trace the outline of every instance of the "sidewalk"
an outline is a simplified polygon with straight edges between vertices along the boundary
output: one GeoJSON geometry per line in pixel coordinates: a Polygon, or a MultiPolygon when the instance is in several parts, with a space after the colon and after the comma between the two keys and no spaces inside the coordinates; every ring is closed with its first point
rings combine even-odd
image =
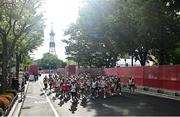
{"type": "Polygon", "coordinates": [[[29,82],[28,91],[27,89],[26,97],[21,108],[21,110],[19,114],[17,115],[22,116],[55,116],[55,114],[53,112],[54,109],[52,104],[49,98],[50,97],[47,97],[46,93],[43,89],[42,85],[39,83],[42,81],[37,81],[35,82],[29,82]]]}
{"type": "MultiPolygon", "coordinates": [[[[148,88],[148,90],[144,90],[144,88],[143,87],[140,87],[136,88],[135,92],[147,95],[155,96],[165,98],[171,99],[175,100],[180,101],[180,94],[179,96],[175,96],[175,91],[171,91],[160,89],[162,90],[155,88],[148,88]],[[158,90],[160,90],[159,94],[158,91],[158,90]]],[[[123,88],[123,91],[129,92],[129,89],[126,87],[127,88],[123,88]]]]}
{"type": "Polygon", "coordinates": [[[19,101],[21,100],[21,92],[18,93],[17,96],[18,94],[18,99],[17,100],[14,104],[8,116],[8,117],[12,117],[13,116],[18,117],[21,110],[21,108],[23,104],[26,97],[27,90],[29,85],[29,83],[27,80],[27,84],[25,86],[24,94],[22,100],[23,101],[19,101]]]}

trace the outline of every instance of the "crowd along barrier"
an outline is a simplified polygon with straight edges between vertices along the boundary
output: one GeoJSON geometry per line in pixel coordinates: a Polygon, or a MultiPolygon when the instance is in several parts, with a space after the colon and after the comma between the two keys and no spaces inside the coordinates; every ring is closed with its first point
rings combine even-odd
{"type": "Polygon", "coordinates": [[[161,65],[159,66],[148,66],[142,67],[144,66],[132,67],[128,67],[110,68],[81,68],[74,70],[74,66],[73,69],[60,69],[62,70],[60,71],[64,73],[68,71],[69,72],[72,70],[73,72],[76,71],[75,75],[76,74],[83,72],[86,72],[90,73],[95,76],[96,75],[116,75],[121,78],[121,82],[124,84],[127,84],[130,77],[134,78],[135,82],[137,86],[149,87],[156,88],[167,89],[176,91],[180,91],[180,65],[161,65]]]}
{"type": "Polygon", "coordinates": [[[128,67],[112,68],[108,68],[104,69],[105,76],[106,75],[117,75],[120,77],[123,84],[127,84],[128,80],[130,77],[134,78],[135,81],[137,86],[142,86],[156,88],[167,89],[171,90],[180,91],[180,65],[164,65],[160,66],[154,66],[136,67],[128,67]]]}

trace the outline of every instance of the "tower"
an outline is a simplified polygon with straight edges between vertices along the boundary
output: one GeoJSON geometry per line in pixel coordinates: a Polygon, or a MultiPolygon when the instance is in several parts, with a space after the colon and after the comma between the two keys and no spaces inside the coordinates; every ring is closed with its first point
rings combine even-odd
{"type": "Polygon", "coordinates": [[[55,55],[56,55],[55,45],[55,41],[54,38],[55,34],[53,30],[53,23],[51,23],[51,31],[49,35],[50,35],[50,39],[49,48],[49,53],[55,55]]]}

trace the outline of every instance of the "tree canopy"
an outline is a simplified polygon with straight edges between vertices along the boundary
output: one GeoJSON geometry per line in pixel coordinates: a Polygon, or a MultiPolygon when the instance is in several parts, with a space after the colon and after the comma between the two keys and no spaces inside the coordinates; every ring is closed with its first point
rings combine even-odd
{"type": "Polygon", "coordinates": [[[64,34],[70,37],[63,41],[67,44],[66,49],[66,53],[69,59],[75,60],[80,66],[91,67],[111,67],[115,66],[118,59],[127,55],[128,55],[137,60],[144,66],[148,61],[153,61],[160,65],[165,64],[171,64],[169,63],[178,64],[179,62],[178,57],[179,57],[180,27],[180,8],[177,1],[171,0],[87,0],[82,2],[82,6],[79,12],[79,17],[76,23],[70,25],[64,34]]]}
{"type": "Polygon", "coordinates": [[[16,63],[17,77],[18,75],[19,65],[28,54],[28,52],[32,51],[32,50],[37,48],[38,46],[42,44],[43,40],[43,33],[44,23],[43,16],[40,11],[36,11],[41,7],[42,3],[42,0],[1,0],[0,7],[0,40],[1,46],[0,44],[1,49],[0,50],[2,54],[2,78],[0,79],[2,84],[2,88],[4,91],[7,87],[7,80],[8,70],[9,70],[11,66],[11,62],[15,60],[16,58],[16,63]]]}
{"type": "Polygon", "coordinates": [[[65,68],[66,64],[66,63],[59,59],[58,58],[56,55],[53,55],[49,53],[45,53],[43,56],[42,60],[41,58],[39,62],[38,61],[38,66],[42,69],[52,69],[65,68]]]}

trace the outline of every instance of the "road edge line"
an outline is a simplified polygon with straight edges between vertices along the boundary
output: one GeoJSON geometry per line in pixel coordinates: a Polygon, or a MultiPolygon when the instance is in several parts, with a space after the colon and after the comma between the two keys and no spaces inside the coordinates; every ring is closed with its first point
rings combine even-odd
{"type": "Polygon", "coordinates": [[[43,92],[46,97],[47,100],[50,105],[51,109],[52,109],[55,116],[55,117],[59,117],[59,116],[56,110],[52,104],[49,98],[46,94],[41,85],[39,81],[38,82],[43,92]]]}

